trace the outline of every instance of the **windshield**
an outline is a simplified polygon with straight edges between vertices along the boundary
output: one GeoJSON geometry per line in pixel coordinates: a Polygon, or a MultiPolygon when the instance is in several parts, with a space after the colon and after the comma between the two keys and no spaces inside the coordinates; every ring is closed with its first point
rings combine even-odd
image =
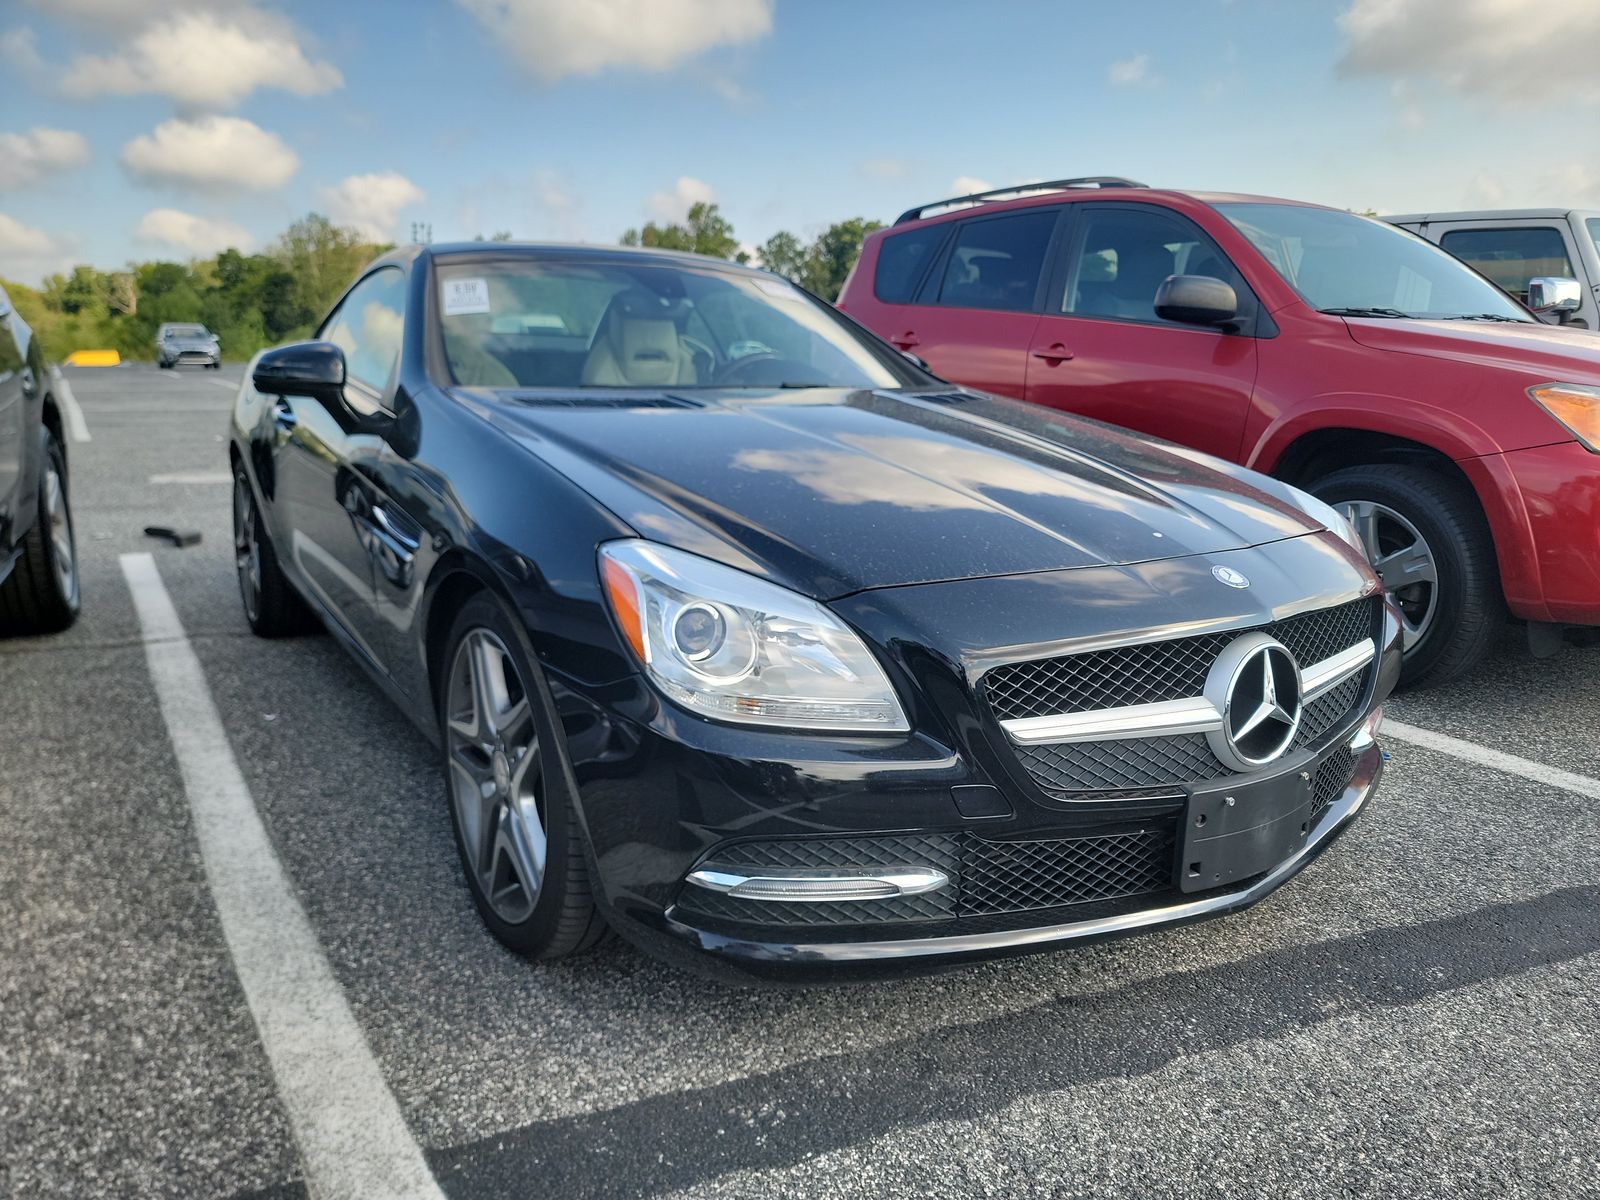
{"type": "Polygon", "coordinates": [[[1528,314],[1501,291],[1451,255],[1423,239],[1385,223],[1341,211],[1292,205],[1238,203],[1215,206],[1297,292],[1317,310],[1352,315],[1430,318],[1472,318],[1532,321],[1528,314]]]}
{"type": "Polygon", "coordinates": [[[208,336],[205,326],[194,324],[168,325],[165,330],[165,337],[182,337],[187,338],[208,336]]]}
{"type": "Polygon", "coordinates": [[[1586,222],[1587,229],[1592,239],[1595,243],[1597,251],[1600,251],[1600,218],[1588,218],[1586,222]]]}
{"type": "Polygon", "coordinates": [[[466,386],[553,388],[602,387],[646,388],[743,387],[898,387],[925,383],[909,364],[865,339],[827,307],[776,277],[641,261],[503,259],[438,265],[438,300],[445,355],[455,381],[466,386]]]}

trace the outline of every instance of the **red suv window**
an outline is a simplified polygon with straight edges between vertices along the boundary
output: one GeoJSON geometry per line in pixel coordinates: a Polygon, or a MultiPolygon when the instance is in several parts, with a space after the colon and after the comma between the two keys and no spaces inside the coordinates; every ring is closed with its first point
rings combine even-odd
{"type": "Polygon", "coordinates": [[[1028,311],[1035,308],[1047,251],[1057,218],[1056,208],[1033,210],[961,223],[945,264],[936,301],[939,305],[1005,311],[1028,311]]]}

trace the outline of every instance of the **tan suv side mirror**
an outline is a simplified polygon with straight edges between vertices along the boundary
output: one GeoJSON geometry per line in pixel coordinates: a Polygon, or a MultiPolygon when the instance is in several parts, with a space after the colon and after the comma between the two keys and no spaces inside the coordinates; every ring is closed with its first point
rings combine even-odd
{"type": "Polygon", "coordinates": [[[1575,312],[1582,306],[1582,284],[1576,279],[1556,277],[1535,277],[1528,282],[1528,307],[1538,314],[1563,314],[1575,312]]]}

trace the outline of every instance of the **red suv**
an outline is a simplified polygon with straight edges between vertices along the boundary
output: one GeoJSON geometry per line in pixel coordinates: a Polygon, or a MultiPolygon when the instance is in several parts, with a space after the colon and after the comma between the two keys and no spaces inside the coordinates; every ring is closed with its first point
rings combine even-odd
{"type": "Polygon", "coordinates": [[[1600,346],[1591,334],[1547,326],[1476,272],[1423,238],[1345,211],[1262,197],[1154,190],[1127,180],[1098,178],[1035,185],[923,205],[869,238],[839,300],[840,308],[952,381],[1123,425],[1247,465],[1310,490],[1348,516],[1404,616],[1407,682],[1437,682],[1460,673],[1486,653],[1506,608],[1528,621],[1534,650],[1552,652],[1566,624],[1600,625],[1600,346]]]}

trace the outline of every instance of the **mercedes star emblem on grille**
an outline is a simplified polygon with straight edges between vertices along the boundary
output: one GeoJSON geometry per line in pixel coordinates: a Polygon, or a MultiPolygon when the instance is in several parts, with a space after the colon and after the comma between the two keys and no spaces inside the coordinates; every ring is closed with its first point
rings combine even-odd
{"type": "Polygon", "coordinates": [[[1216,565],[1211,568],[1212,575],[1220,582],[1232,588],[1239,589],[1247,589],[1250,585],[1250,581],[1243,573],[1231,567],[1216,565]]]}
{"type": "Polygon", "coordinates": [[[1219,761],[1236,772],[1254,771],[1278,759],[1287,751],[1299,729],[1303,712],[1300,670],[1295,658],[1282,643],[1259,631],[1237,638],[1219,654],[1208,674],[1204,694],[1222,714],[1221,727],[1207,733],[1208,742],[1219,761]]]}

